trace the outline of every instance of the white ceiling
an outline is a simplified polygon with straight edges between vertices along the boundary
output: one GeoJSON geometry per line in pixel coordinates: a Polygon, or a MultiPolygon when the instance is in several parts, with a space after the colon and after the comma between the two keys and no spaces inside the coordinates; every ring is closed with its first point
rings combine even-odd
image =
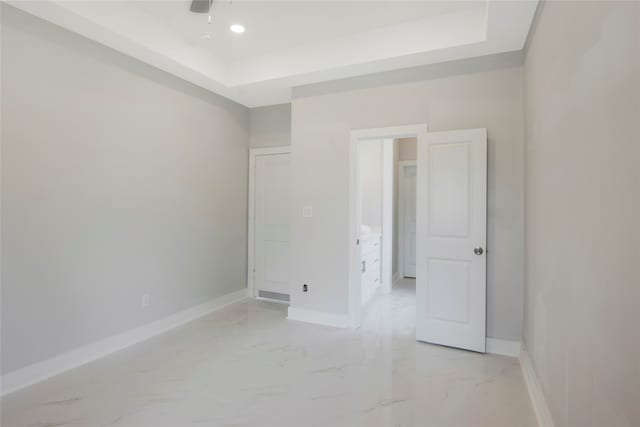
{"type": "Polygon", "coordinates": [[[465,2],[373,1],[253,1],[215,2],[213,8],[213,22],[209,25],[206,15],[187,13],[191,0],[179,1],[144,1],[134,3],[141,12],[165,26],[177,35],[227,61],[234,61],[332,39],[423,18],[433,17],[473,7],[484,7],[482,2],[465,2]],[[231,23],[241,23],[249,30],[240,36],[228,31],[231,23]],[[210,41],[202,38],[201,33],[211,33],[210,41]]]}
{"type": "Polygon", "coordinates": [[[206,15],[189,12],[190,0],[120,1],[25,1],[15,0],[8,3],[123,52],[164,70],[250,107],[289,102],[292,87],[312,83],[390,70],[522,49],[537,5],[537,0],[502,1],[488,0],[458,1],[330,1],[326,0],[252,1],[214,1],[212,24],[208,24],[206,15]],[[238,36],[228,29],[233,22],[246,26],[246,32],[238,36]]]}

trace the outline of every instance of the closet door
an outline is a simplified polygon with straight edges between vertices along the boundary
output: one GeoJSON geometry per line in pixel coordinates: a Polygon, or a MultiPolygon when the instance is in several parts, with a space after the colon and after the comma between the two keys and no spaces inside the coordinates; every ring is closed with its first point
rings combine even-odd
{"type": "Polygon", "coordinates": [[[255,212],[254,265],[255,296],[276,299],[283,299],[288,300],[289,291],[290,257],[290,153],[280,154],[258,155],[255,159],[255,212]]]}

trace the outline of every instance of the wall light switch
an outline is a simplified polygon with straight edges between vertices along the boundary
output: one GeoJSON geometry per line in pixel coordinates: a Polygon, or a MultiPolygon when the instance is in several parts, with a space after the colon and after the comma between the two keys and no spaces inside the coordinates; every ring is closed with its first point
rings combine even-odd
{"type": "Polygon", "coordinates": [[[311,218],[313,214],[312,211],[312,207],[310,206],[304,206],[302,210],[302,216],[306,218],[311,218]]]}

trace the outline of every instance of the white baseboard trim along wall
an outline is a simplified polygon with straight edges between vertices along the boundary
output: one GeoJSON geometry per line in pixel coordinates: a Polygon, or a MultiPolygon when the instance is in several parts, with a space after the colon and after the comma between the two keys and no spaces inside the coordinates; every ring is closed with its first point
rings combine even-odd
{"type": "MultiPolygon", "coordinates": [[[[339,314],[288,307],[288,319],[298,321],[315,324],[340,328],[348,328],[350,325],[348,316],[339,314]]],[[[521,353],[521,342],[491,338],[486,338],[486,349],[487,353],[503,355],[518,358],[521,353]]]]}
{"type": "Polygon", "coordinates": [[[36,363],[6,374],[1,377],[2,396],[36,383],[82,365],[98,359],[182,325],[220,309],[230,304],[248,298],[248,290],[244,288],[238,291],[227,294],[191,308],[181,311],[169,316],[128,331],[70,351],[44,361],[36,363]]]}
{"type": "Polygon", "coordinates": [[[513,341],[500,339],[490,338],[486,338],[486,353],[496,354],[514,357],[518,358],[521,353],[521,341],[513,341]]]}
{"type": "Polygon", "coordinates": [[[349,321],[348,316],[339,314],[316,311],[289,307],[288,312],[288,319],[298,321],[340,328],[347,328],[349,325],[349,321]]]}
{"type": "Polygon", "coordinates": [[[542,390],[542,388],[534,369],[533,365],[527,352],[523,349],[520,355],[520,362],[521,368],[526,385],[539,426],[542,427],[554,427],[553,419],[542,390]]]}

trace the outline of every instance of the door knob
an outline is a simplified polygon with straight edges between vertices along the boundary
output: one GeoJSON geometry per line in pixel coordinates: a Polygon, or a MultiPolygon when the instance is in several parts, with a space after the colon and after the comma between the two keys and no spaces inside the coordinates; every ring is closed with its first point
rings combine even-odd
{"type": "Polygon", "coordinates": [[[482,255],[484,251],[482,247],[475,247],[474,249],[474,253],[479,256],[480,255],[482,255]]]}

